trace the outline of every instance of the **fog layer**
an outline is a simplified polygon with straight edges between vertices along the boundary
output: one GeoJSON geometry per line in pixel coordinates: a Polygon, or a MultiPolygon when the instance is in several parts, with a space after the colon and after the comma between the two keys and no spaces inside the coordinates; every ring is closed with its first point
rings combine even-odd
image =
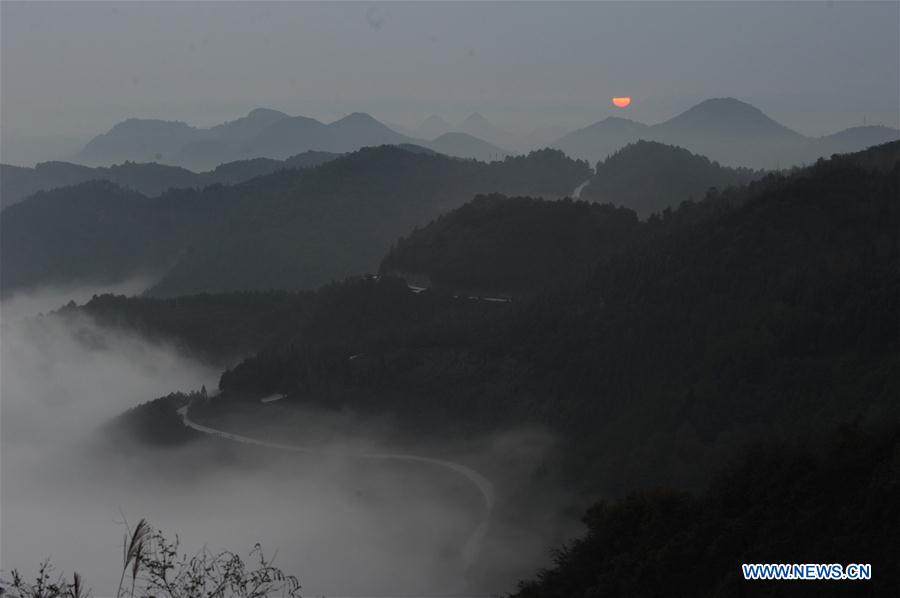
{"type": "MultiPolygon", "coordinates": [[[[463,475],[424,463],[372,463],[326,453],[391,450],[378,444],[391,424],[364,421],[344,413],[307,413],[308,432],[298,431],[298,438],[317,443],[326,452],[303,456],[206,437],[179,449],[151,448],[108,436],[102,426],[127,409],[170,392],[216,386],[218,372],[163,345],[151,344],[132,334],[101,328],[87,318],[25,317],[45,309],[56,293],[43,293],[4,301],[2,333],[2,527],[0,567],[32,570],[42,558],[51,557],[60,570],[81,572],[98,596],[115,594],[125,516],[133,524],[142,516],[173,538],[177,533],[189,553],[203,545],[247,554],[258,541],[271,553],[277,551],[276,565],[299,576],[305,594],[360,595],[509,591],[514,580],[549,562],[546,547],[559,537],[546,535],[544,530],[559,529],[556,501],[546,492],[530,506],[493,517],[475,565],[464,563],[463,548],[486,514],[480,494],[463,475]],[[531,508],[549,515],[530,517],[531,508]]],[[[454,453],[494,477],[506,491],[530,494],[529,477],[553,443],[539,432],[517,432],[484,440],[476,452],[455,447],[454,453]]],[[[94,290],[81,289],[75,295],[88,298],[94,290]]],[[[265,429],[250,431],[265,438],[265,429]]]]}

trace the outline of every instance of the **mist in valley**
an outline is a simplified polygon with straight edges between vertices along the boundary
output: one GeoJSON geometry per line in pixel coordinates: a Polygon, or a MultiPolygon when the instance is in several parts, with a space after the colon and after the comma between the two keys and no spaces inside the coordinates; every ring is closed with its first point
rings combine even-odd
{"type": "MultiPolygon", "coordinates": [[[[268,598],[276,589],[253,594],[211,565],[154,587],[163,542],[137,534],[123,558],[123,540],[144,519],[186,555],[239,554],[251,570],[257,544],[274,567],[299,579],[302,596],[437,597],[582,597],[794,595],[799,583],[756,584],[742,563],[873,563],[866,595],[894,596],[900,584],[900,310],[900,2],[1,2],[0,21],[0,598],[184,598],[208,582],[206,598],[268,598]],[[23,586],[49,558],[55,573],[79,573],[92,592],[23,586]]],[[[839,587],[819,578],[802,586],[812,594],[839,587]]]]}
{"type": "MultiPolygon", "coordinates": [[[[427,463],[360,459],[358,455],[390,453],[395,424],[389,417],[373,419],[346,411],[292,410],[292,422],[302,421],[301,429],[287,429],[278,416],[271,418],[278,437],[292,436],[316,452],[297,454],[207,437],[180,447],[152,448],[115,433],[113,419],[132,407],[172,392],[216,388],[219,368],[199,362],[166,344],[149,342],[126,330],[101,327],[84,314],[61,319],[47,308],[109,289],[82,288],[17,294],[2,303],[2,569],[17,568],[27,572],[48,556],[60,570],[81,572],[97,596],[115,595],[123,534],[142,517],[172,539],[177,535],[188,554],[200,549],[231,550],[246,556],[258,541],[281,569],[299,576],[305,595],[395,595],[509,591],[516,580],[550,561],[546,546],[577,529],[572,517],[561,512],[568,499],[555,490],[538,488],[533,479],[535,469],[553,454],[553,439],[536,428],[508,432],[469,445],[443,447],[421,440],[421,452],[431,457],[458,459],[489,474],[500,497],[490,513],[477,487],[457,472],[427,463]],[[463,551],[478,527],[487,521],[487,534],[478,538],[473,560],[468,563],[463,551]]],[[[271,436],[263,424],[242,430],[241,421],[216,424],[263,440],[271,436]]],[[[406,433],[401,453],[417,455],[416,440],[406,433]]],[[[129,281],[112,290],[138,290],[145,281],[129,281]]],[[[267,409],[284,409],[274,402],[267,409]]]]}

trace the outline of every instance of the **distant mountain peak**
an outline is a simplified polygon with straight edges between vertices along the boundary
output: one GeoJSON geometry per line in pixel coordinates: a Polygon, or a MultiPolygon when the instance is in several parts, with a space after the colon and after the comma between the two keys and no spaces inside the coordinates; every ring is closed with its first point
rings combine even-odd
{"type": "Polygon", "coordinates": [[[660,140],[687,147],[693,151],[736,165],[763,165],[776,168],[779,160],[773,159],[774,152],[779,152],[787,159],[791,159],[791,151],[797,152],[799,145],[807,141],[804,136],[776,121],[754,106],[734,98],[715,98],[701,102],[678,115],[653,127],[660,140]]]}
{"type": "Polygon", "coordinates": [[[291,118],[289,115],[272,109],[264,108],[255,108],[245,116],[232,121],[227,121],[208,129],[214,133],[233,132],[253,133],[258,132],[260,127],[267,126],[285,119],[291,118]]]}
{"type": "Polygon", "coordinates": [[[440,116],[432,114],[416,127],[415,133],[421,137],[427,139],[433,139],[453,129],[453,126],[440,116]]]}
{"type": "Polygon", "coordinates": [[[358,143],[364,145],[387,143],[393,143],[409,140],[404,136],[394,131],[369,114],[361,112],[355,112],[327,125],[329,129],[344,135],[350,135],[358,143]],[[366,137],[355,137],[360,134],[366,137]]]}
{"type": "Polygon", "coordinates": [[[496,146],[500,147],[515,148],[520,145],[521,139],[516,135],[493,123],[478,112],[473,112],[463,121],[456,128],[457,131],[467,133],[496,146]]]}
{"type": "Polygon", "coordinates": [[[336,121],[332,124],[342,123],[349,124],[368,124],[375,123],[382,124],[368,113],[360,112],[354,112],[336,121]]]}
{"type": "Polygon", "coordinates": [[[800,134],[777,122],[755,106],[734,98],[727,97],[709,99],[701,102],[660,125],[664,128],[670,126],[686,126],[717,128],[733,126],[777,129],[786,134],[800,138],[800,134]]]}
{"type": "Polygon", "coordinates": [[[255,120],[260,119],[264,119],[287,118],[289,115],[273,109],[265,108],[255,108],[247,114],[246,118],[255,120]]]}
{"type": "Polygon", "coordinates": [[[675,118],[681,117],[723,119],[733,119],[767,121],[775,122],[755,106],[735,98],[728,97],[724,98],[713,98],[705,100],[690,108],[675,118]]]}
{"type": "Polygon", "coordinates": [[[463,121],[460,126],[473,125],[482,125],[480,124],[490,125],[491,123],[483,115],[478,112],[474,112],[467,116],[463,121]]]}
{"type": "Polygon", "coordinates": [[[451,131],[437,137],[430,144],[431,148],[441,153],[454,157],[487,161],[497,160],[509,155],[508,151],[470,134],[456,131],[451,131]]]}
{"type": "Polygon", "coordinates": [[[695,105],[692,109],[732,111],[744,111],[750,113],[763,114],[761,110],[748,103],[733,97],[722,97],[720,98],[709,98],[695,105]]]}

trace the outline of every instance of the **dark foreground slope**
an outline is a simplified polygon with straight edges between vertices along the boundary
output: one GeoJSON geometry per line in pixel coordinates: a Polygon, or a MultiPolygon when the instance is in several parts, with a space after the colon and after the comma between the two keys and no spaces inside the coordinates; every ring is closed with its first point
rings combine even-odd
{"type": "Polygon", "coordinates": [[[824,447],[800,450],[793,446],[754,450],[717,475],[707,491],[698,496],[663,490],[632,494],[624,499],[596,503],[585,515],[586,535],[556,551],[554,568],[540,572],[534,580],[522,583],[514,598],[558,598],[574,596],[645,597],[838,596],[894,596],[900,581],[900,473],[900,429],[894,423],[889,429],[867,434],[853,428],[838,430],[824,447]],[[871,581],[748,581],[743,579],[741,563],[871,563],[871,581]]]}
{"type": "MultiPolygon", "coordinates": [[[[743,190],[711,195],[698,206],[686,205],[668,218],[647,224],[660,228],[650,241],[599,266],[585,289],[573,294],[573,300],[557,323],[564,331],[549,351],[540,350],[533,366],[549,393],[547,405],[572,405],[572,412],[559,418],[583,446],[593,447],[585,460],[591,479],[628,480],[620,489],[656,483],[662,478],[676,485],[708,471],[721,455],[752,440],[813,436],[844,421],[875,422],[898,415],[895,395],[900,391],[896,377],[889,374],[900,361],[897,305],[900,300],[898,221],[900,214],[900,143],[876,149],[873,154],[894,156],[890,170],[870,170],[868,159],[835,159],[789,177],[770,177],[743,190]]],[[[560,311],[549,303],[536,312],[560,311]]]]}
{"type": "Polygon", "coordinates": [[[3,292],[44,284],[111,282],[147,272],[161,278],[153,293],[168,296],[210,291],[310,288],[344,276],[373,271],[393,240],[399,235],[484,191],[560,196],[579,183],[589,168],[551,150],[489,164],[454,159],[385,146],[363,150],[310,170],[285,169],[235,185],[170,191],[153,199],[125,191],[109,183],[87,183],[37,195],[4,211],[0,224],[0,262],[3,292]]]}

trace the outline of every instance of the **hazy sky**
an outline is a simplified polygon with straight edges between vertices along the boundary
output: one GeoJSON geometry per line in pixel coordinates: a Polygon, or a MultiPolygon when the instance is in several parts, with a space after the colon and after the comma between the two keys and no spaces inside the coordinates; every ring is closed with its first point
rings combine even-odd
{"type": "Polygon", "coordinates": [[[27,134],[93,135],[130,116],[182,120],[204,126],[240,116],[255,107],[266,106],[330,121],[352,111],[366,111],[385,121],[412,125],[433,112],[454,119],[476,109],[497,122],[523,131],[541,125],[582,126],[610,114],[609,96],[630,93],[636,100],[622,115],[649,122],[663,120],[707,97],[732,96],[747,100],[782,122],[810,135],[868,122],[897,126],[900,82],[900,2],[589,3],[268,3],[264,2],[28,3],[2,2],[2,126],[27,134]]]}

